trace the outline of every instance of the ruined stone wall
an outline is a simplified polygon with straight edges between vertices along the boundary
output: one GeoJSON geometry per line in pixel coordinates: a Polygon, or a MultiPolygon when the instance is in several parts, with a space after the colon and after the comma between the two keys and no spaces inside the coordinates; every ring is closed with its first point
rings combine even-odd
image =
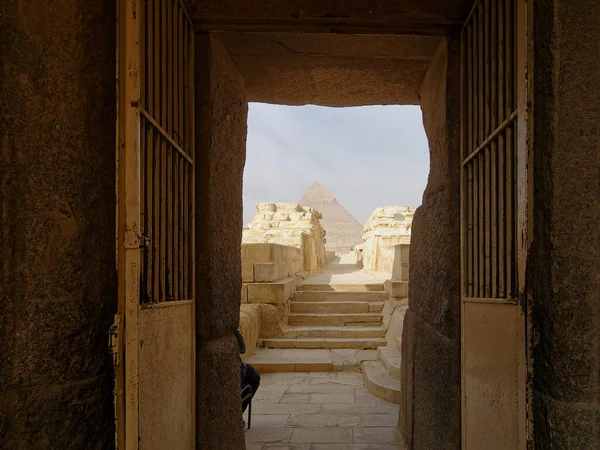
{"type": "Polygon", "coordinates": [[[58,0],[53,2],[26,2],[6,0],[0,3],[0,428],[0,448],[110,448],[114,446],[113,376],[108,348],[108,331],[117,307],[117,289],[115,263],[115,1],[58,0]]]}
{"type": "Polygon", "coordinates": [[[600,29],[598,25],[600,3],[594,0],[584,0],[569,4],[552,0],[536,0],[534,35],[535,44],[534,107],[534,251],[531,259],[534,266],[533,318],[538,343],[534,350],[535,416],[534,430],[536,449],[585,449],[600,448],[600,231],[600,88],[597,81],[600,70],[600,29]]]}
{"type": "Polygon", "coordinates": [[[242,283],[265,282],[273,282],[288,277],[293,276],[303,271],[302,249],[295,247],[272,243],[246,243],[242,242],[241,250],[242,264],[242,283]]]}
{"type": "Polygon", "coordinates": [[[461,438],[460,274],[460,242],[459,121],[460,117],[459,88],[459,42],[454,40],[445,40],[440,45],[429,67],[420,92],[424,123],[429,143],[431,164],[429,177],[422,204],[415,213],[411,241],[410,260],[409,307],[404,321],[402,344],[402,401],[400,411],[400,427],[408,448],[425,450],[436,449],[460,449],[461,438]]]}
{"type": "Polygon", "coordinates": [[[244,448],[244,434],[241,422],[239,353],[239,349],[233,333],[238,327],[240,318],[241,264],[240,246],[242,225],[242,178],[245,161],[245,147],[247,124],[247,103],[245,99],[243,79],[219,40],[208,34],[196,34],[196,162],[196,294],[197,376],[196,380],[197,420],[197,448],[204,449],[238,450],[244,448]]]}
{"type": "Polygon", "coordinates": [[[302,270],[308,273],[313,273],[321,269],[326,262],[325,245],[325,231],[320,224],[321,214],[312,208],[308,207],[303,207],[295,203],[262,203],[257,206],[257,212],[253,220],[243,232],[243,243],[269,243],[298,248],[302,251],[303,266],[302,270]]]}
{"type": "Polygon", "coordinates": [[[374,210],[364,227],[362,251],[362,259],[364,270],[368,272],[386,274],[391,278],[396,264],[400,262],[396,257],[396,245],[410,244],[411,229],[414,212],[411,208],[404,206],[386,206],[374,210]]]}

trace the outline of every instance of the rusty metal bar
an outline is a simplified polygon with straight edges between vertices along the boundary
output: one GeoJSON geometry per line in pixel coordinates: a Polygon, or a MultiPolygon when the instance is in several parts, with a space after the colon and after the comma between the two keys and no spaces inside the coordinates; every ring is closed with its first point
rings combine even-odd
{"type": "MultiPolygon", "coordinates": [[[[167,147],[166,164],[166,227],[165,231],[166,241],[166,264],[167,268],[166,279],[167,287],[166,292],[166,300],[170,301],[174,300],[173,291],[173,218],[174,214],[173,205],[173,153],[171,149],[172,144],[167,147]]],[[[166,117],[165,128],[172,137],[173,130],[173,66],[172,62],[173,50],[173,31],[172,22],[173,0],[167,0],[166,11],[166,25],[167,47],[166,56],[164,65],[166,74],[166,117]]]]}
{"type": "Polygon", "coordinates": [[[485,226],[486,222],[485,217],[485,169],[485,154],[482,152],[474,163],[478,164],[478,185],[478,192],[479,196],[478,200],[479,204],[478,209],[479,214],[478,225],[479,223],[478,232],[478,242],[479,278],[479,297],[485,297],[485,226]]]}
{"type": "MultiPolygon", "coordinates": [[[[184,298],[183,287],[183,253],[184,249],[183,224],[185,220],[186,212],[183,208],[183,193],[184,189],[183,178],[183,168],[186,163],[182,158],[177,158],[177,199],[178,219],[176,228],[177,261],[177,294],[178,298],[184,298]]],[[[184,119],[183,114],[183,79],[184,75],[183,70],[183,31],[185,16],[181,7],[177,7],[177,35],[176,39],[177,45],[177,62],[176,66],[177,92],[176,98],[177,104],[177,125],[176,130],[179,142],[183,145],[183,123],[184,119]]]]}
{"type": "Polygon", "coordinates": [[[477,92],[478,104],[478,137],[477,142],[480,146],[485,139],[485,119],[484,96],[484,82],[485,84],[484,75],[484,53],[483,49],[484,45],[484,17],[482,4],[478,7],[477,21],[478,26],[477,39],[478,65],[478,88],[477,92]]]}
{"type": "Polygon", "coordinates": [[[191,158],[184,150],[181,146],[179,146],[160,124],[144,109],[140,107],[140,113],[145,116],[157,131],[161,134],[163,138],[167,140],[172,147],[184,158],[189,162],[187,163],[193,164],[193,160],[191,158]]]}
{"type": "MultiPolygon", "coordinates": [[[[185,133],[189,136],[188,140],[189,144],[188,148],[195,162],[195,136],[194,131],[195,109],[194,85],[195,79],[195,75],[194,32],[191,26],[188,31],[188,56],[186,60],[190,62],[187,69],[188,89],[186,96],[188,103],[188,112],[186,115],[188,127],[185,133]]],[[[190,201],[189,208],[186,210],[189,215],[190,220],[189,235],[187,236],[190,262],[188,272],[190,292],[188,296],[194,299],[196,294],[195,285],[195,266],[196,262],[195,257],[195,172],[194,167],[188,165],[190,186],[189,185],[190,201]]]]}
{"type": "MultiPolygon", "coordinates": [[[[498,296],[498,159],[497,138],[490,143],[491,173],[492,196],[491,201],[491,263],[490,296],[494,298],[498,296]]],[[[492,87],[491,92],[491,126],[495,129],[498,125],[498,116],[497,112],[498,94],[497,86],[498,82],[497,64],[498,60],[498,45],[497,22],[497,15],[498,5],[496,1],[492,1],[490,16],[491,18],[491,40],[490,44],[491,74],[492,87]]]]}
{"type": "Polygon", "coordinates": [[[478,296],[480,287],[479,268],[480,264],[479,255],[479,247],[480,243],[479,238],[479,219],[480,215],[479,210],[479,166],[475,160],[471,165],[473,168],[473,180],[472,184],[473,188],[473,275],[473,295],[478,296]]]}
{"type": "Polygon", "coordinates": [[[509,127],[516,117],[517,115],[517,111],[514,111],[509,114],[508,118],[501,123],[471,154],[461,163],[465,165],[471,161],[474,157],[488,146],[492,140],[493,140],[502,132],[508,127],[509,127]]]}
{"type": "MultiPolygon", "coordinates": [[[[514,236],[515,206],[514,197],[514,136],[512,128],[507,127],[506,131],[505,164],[506,201],[505,205],[506,209],[506,230],[506,242],[505,246],[506,256],[505,273],[506,271],[505,282],[506,295],[510,297],[515,295],[514,286],[514,272],[515,268],[514,263],[515,254],[514,249],[514,236]]],[[[506,88],[505,95],[506,104],[505,115],[517,116],[514,108],[514,70],[515,66],[514,62],[515,58],[514,39],[515,28],[514,13],[514,0],[507,0],[505,6],[505,38],[506,42],[505,63],[505,86],[506,88]]]]}

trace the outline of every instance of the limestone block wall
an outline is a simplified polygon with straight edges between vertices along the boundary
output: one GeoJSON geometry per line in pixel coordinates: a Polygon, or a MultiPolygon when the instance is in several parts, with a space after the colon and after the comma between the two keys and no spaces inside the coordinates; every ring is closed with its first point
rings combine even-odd
{"type": "Polygon", "coordinates": [[[271,243],[300,249],[302,256],[302,270],[309,273],[313,273],[319,270],[324,264],[326,260],[325,249],[325,231],[320,223],[321,215],[318,211],[308,207],[303,207],[295,203],[262,203],[257,206],[257,212],[253,220],[243,232],[242,243],[271,243]]]}
{"type": "Polygon", "coordinates": [[[398,245],[410,243],[412,221],[414,210],[406,206],[386,206],[374,210],[364,227],[363,243],[360,248],[360,253],[365,272],[379,273],[392,276],[394,269],[398,272],[399,268],[393,269],[400,263],[401,251],[398,245]]]}
{"type": "Polygon", "coordinates": [[[288,277],[293,276],[303,271],[303,256],[300,248],[270,243],[242,243],[241,247],[242,267],[242,283],[263,282],[273,282],[288,277]]]}
{"type": "Polygon", "coordinates": [[[409,252],[410,246],[407,244],[400,244],[393,247],[394,260],[392,267],[391,278],[386,280],[385,284],[389,297],[384,306],[383,313],[383,324],[387,330],[386,335],[387,344],[389,347],[400,348],[405,314],[408,308],[409,252]]]}

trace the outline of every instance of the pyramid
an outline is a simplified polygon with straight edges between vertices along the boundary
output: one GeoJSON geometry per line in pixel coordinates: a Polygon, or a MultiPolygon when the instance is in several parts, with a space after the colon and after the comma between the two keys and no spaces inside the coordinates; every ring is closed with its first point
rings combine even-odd
{"type": "Polygon", "coordinates": [[[306,206],[314,208],[322,214],[321,224],[326,232],[326,249],[335,251],[336,253],[341,254],[352,250],[355,245],[362,243],[363,227],[336,199],[329,191],[327,191],[317,180],[302,197],[298,203],[302,206],[306,206]]]}

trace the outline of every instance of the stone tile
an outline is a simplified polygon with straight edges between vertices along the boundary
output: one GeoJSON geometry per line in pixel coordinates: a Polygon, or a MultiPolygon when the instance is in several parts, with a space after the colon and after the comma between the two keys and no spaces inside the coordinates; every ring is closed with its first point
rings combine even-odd
{"type": "Polygon", "coordinates": [[[377,412],[381,414],[382,413],[390,413],[398,415],[399,414],[400,406],[401,405],[385,401],[375,403],[377,404],[377,412]]]}
{"type": "Polygon", "coordinates": [[[261,374],[266,373],[288,372],[292,372],[296,370],[296,361],[284,361],[274,360],[272,361],[259,361],[252,364],[257,371],[261,374]]]}
{"type": "Polygon", "coordinates": [[[338,373],[336,378],[340,380],[349,380],[358,381],[362,384],[364,383],[362,374],[360,373],[344,372],[340,372],[342,373],[338,373]]]}
{"type": "MultiPolygon", "coordinates": [[[[262,402],[253,404],[253,414],[315,414],[319,412],[321,407],[319,404],[299,403],[285,403],[280,401],[279,403],[270,403],[262,402]]],[[[287,394],[290,395],[305,395],[303,394],[287,394]]],[[[377,412],[376,410],[374,411],[367,411],[370,412],[377,412]]]]}
{"type": "Polygon", "coordinates": [[[253,411],[252,418],[252,426],[255,426],[259,428],[266,427],[285,427],[288,420],[290,416],[289,414],[255,414],[253,411]]]}
{"type": "Polygon", "coordinates": [[[399,441],[398,429],[395,427],[375,427],[355,428],[353,429],[354,435],[354,443],[373,443],[377,442],[382,443],[398,443],[399,441]]]}
{"type": "Polygon", "coordinates": [[[251,357],[247,362],[251,364],[257,361],[270,361],[283,360],[294,361],[297,357],[296,355],[292,354],[286,349],[266,349],[262,350],[258,350],[256,354],[251,357]]]}
{"type": "Polygon", "coordinates": [[[353,414],[376,413],[380,412],[376,404],[370,403],[355,403],[351,405],[347,403],[323,403],[320,408],[320,414],[346,414],[350,413],[353,414]]]}
{"type": "Polygon", "coordinates": [[[377,354],[377,350],[358,350],[356,358],[357,357],[358,362],[367,361],[375,361],[378,359],[377,354]]]}
{"type": "Polygon", "coordinates": [[[320,393],[316,393],[311,396],[310,403],[354,403],[354,394],[336,394],[320,393]]]}
{"type": "Polygon", "coordinates": [[[303,393],[299,394],[293,393],[286,393],[281,397],[280,402],[281,403],[307,403],[309,402],[312,395],[313,394],[307,393],[303,393]]]}
{"type": "MultiPolygon", "coordinates": [[[[306,443],[276,443],[272,444],[265,444],[263,450],[310,450],[310,444],[306,443]]],[[[249,450],[248,448],[245,450],[249,450]]]]}
{"type": "Polygon", "coordinates": [[[301,378],[305,378],[310,375],[306,372],[283,372],[279,373],[276,373],[268,375],[270,376],[274,379],[286,379],[301,378]]]}
{"type": "Polygon", "coordinates": [[[290,384],[284,383],[277,383],[279,384],[271,383],[264,383],[264,380],[261,379],[261,384],[259,388],[259,391],[266,392],[284,392],[289,388],[290,384]]]}
{"type": "Polygon", "coordinates": [[[324,386],[309,384],[300,384],[296,385],[292,385],[288,390],[287,393],[308,393],[315,394],[319,393],[336,394],[354,394],[354,386],[333,385],[329,386],[324,386]]]}
{"type": "Polygon", "coordinates": [[[294,355],[297,360],[307,361],[322,362],[332,362],[332,354],[330,351],[318,349],[313,350],[311,349],[296,349],[291,351],[294,355]]]}
{"type": "Polygon", "coordinates": [[[359,388],[357,386],[355,393],[355,403],[379,403],[386,400],[381,399],[373,394],[369,391],[365,389],[359,388]]]}
{"type": "Polygon", "coordinates": [[[305,373],[298,373],[298,374],[291,372],[292,373],[273,373],[261,374],[261,385],[267,385],[271,384],[278,385],[289,385],[303,383],[307,377],[305,373]]]}
{"type": "Polygon", "coordinates": [[[296,360],[296,370],[305,370],[313,372],[325,372],[325,373],[333,371],[333,366],[332,362],[317,362],[302,360],[296,360]]]}
{"type": "Polygon", "coordinates": [[[358,353],[358,350],[354,349],[331,349],[331,353],[334,360],[338,359],[350,361],[355,360],[358,353]]]}
{"type": "Polygon", "coordinates": [[[361,378],[312,378],[309,384],[318,385],[328,385],[332,386],[335,385],[358,386],[362,386],[364,382],[361,378]]]}
{"type": "Polygon", "coordinates": [[[279,402],[283,395],[285,391],[268,391],[264,390],[259,387],[257,392],[252,401],[260,402],[264,402],[275,403],[279,402]]]}
{"type": "Polygon", "coordinates": [[[263,449],[266,444],[263,442],[257,442],[249,443],[250,442],[246,443],[246,450],[263,450],[263,449]]]}
{"type": "Polygon", "coordinates": [[[364,385],[355,387],[355,393],[370,393],[370,392],[366,386],[364,384],[364,378],[363,380],[363,384],[364,385]]]}
{"type": "Polygon", "coordinates": [[[397,426],[398,422],[398,414],[371,414],[369,413],[364,415],[364,427],[393,427],[397,426]]]}
{"type": "Polygon", "coordinates": [[[352,428],[294,428],[291,437],[290,442],[306,442],[313,443],[311,442],[326,443],[351,443],[353,439],[353,435],[352,428]]]}
{"type": "Polygon", "coordinates": [[[311,444],[310,450],[400,450],[397,444],[370,443],[368,444],[311,444]]]}
{"type": "Polygon", "coordinates": [[[338,374],[334,372],[311,372],[313,373],[308,373],[306,374],[306,378],[336,378],[338,374]]]}
{"type": "Polygon", "coordinates": [[[364,415],[360,414],[310,414],[308,415],[292,415],[287,422],[289,427],[319,428],[326,427],[356,427],[363,426],[364,419],[364,415]]]}
{"type": "Polygon", "coordinates": [[[251,429],[246,431],[246,443],[263,442],[289,442],[293,429],[289,428],[263,427],[252,427],[251,429]]]}

